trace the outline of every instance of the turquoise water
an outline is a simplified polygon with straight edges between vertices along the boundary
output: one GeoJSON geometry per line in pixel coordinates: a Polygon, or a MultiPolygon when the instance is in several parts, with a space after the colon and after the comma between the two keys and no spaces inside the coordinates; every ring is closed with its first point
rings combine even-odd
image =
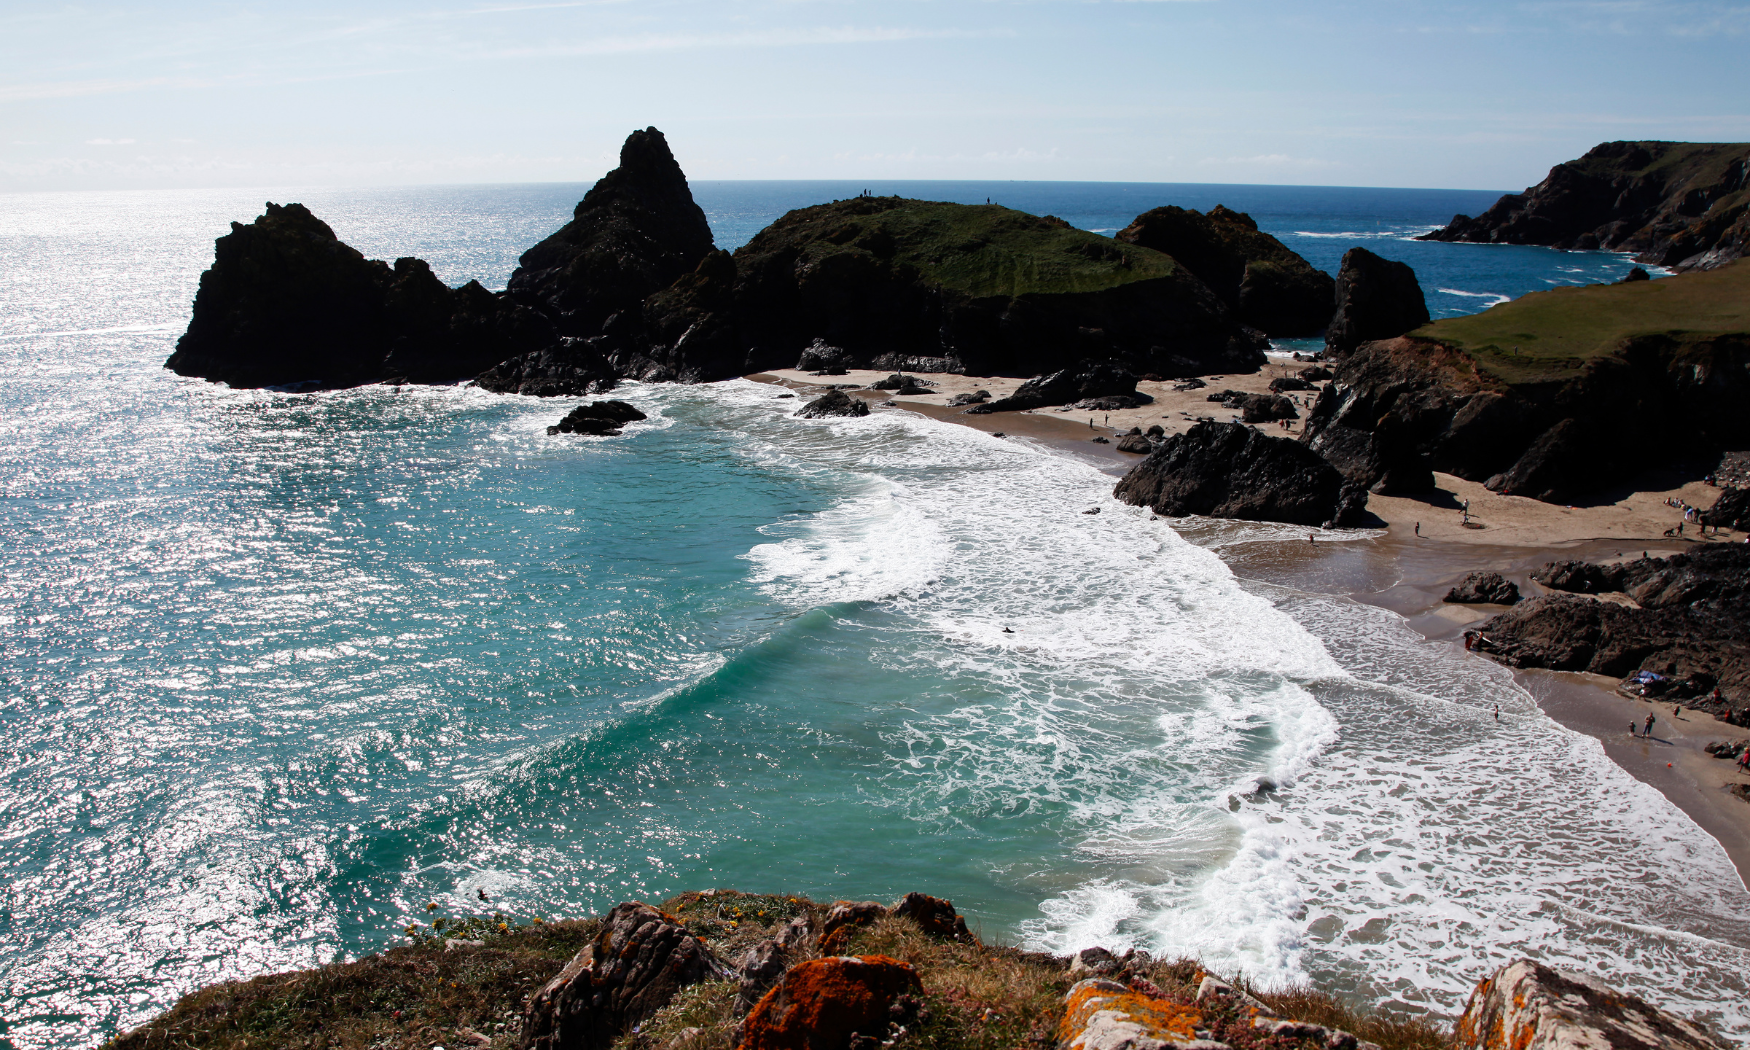
{"type": "MultiPolygon", "coordinates": [[[[372,191],[35,195],[0,198],[0,574],[0,863],[10,878],[0,918],[0,1042],[19,1047],[88,1045],[203,983],[377,951],[432,899],[466,911],[480,889],[512,916],[575,914],[706,885],[882,899],[916,888],[952,898],[989,935],[1056,950],[1103,942],[1191,952],[1272,981],[1314,976],[1372,1002],[1454,1008],[1483,969],[1520,951],[1583,965],[1745,1034],[1750,901],[1718,846],[1659,796],[1544,716],[1500,668],[1421,641],[1388,612],[1234,578],[1215,551],[1288,535],[1269,526],[1169,526],[1109,500],[1112,478],[1073,457],[906,414],[807,422],[759,383],[624,388],[652,418],[612,440],[545,434],[571,402],[490,396],[467,388],[370,388],[319,395],[227,390],[162,370],[216,236],[270,199],[302,199],[367,254],[423,254],[446,279],[502,286],[518,251],[564,220],[583,186],[372,191]]],[[[1369,247],[1414,263],[1443,313],[1556,281],[1612,278],[1630,265],[1623,257],[1403,241],[1492,194],[1007,183],[866,187],[926,196],[997,200],[1109,229],[1153,203],[1238,206],[1327,266],[1379,216],[1369,247]]],[[[724,244],[737,243],[781,210],[865,186],[703,183],[695,188],[724,244]]]]}

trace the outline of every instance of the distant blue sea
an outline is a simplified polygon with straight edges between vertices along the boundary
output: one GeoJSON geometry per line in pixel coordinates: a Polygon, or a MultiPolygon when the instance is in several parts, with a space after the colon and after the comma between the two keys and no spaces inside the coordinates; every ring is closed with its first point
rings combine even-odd
{"type": "MultiPolygon", "coordinates": [[[[313,395],[231,390],[163,371],[217,237],[273,201],[301,200],[369,256],[422,255],[446,281],[503,286],[520,251],[563,224],[587,185],[0,195],[0,871],[0,1047],[83,1046],[146,1018],[194,986],[381,950],[431,903],[468,913],[481,889],[511,917],[575,915],[710,885],[878,900],[916,889],[952,898],[986,936],[1059,951],[1096,943],[1194,954],[1263,982],[1315,978],[1369,1003],[1454,1010],[1486,969],[1518,953],[1585,968],[1750,1036],[1750,899],[1718,844],[1585,739],[1548,720],[1502,668],[1421,639],[1393,614],[1334,596],[1236,579],[1218,551],[1302,534],[1269,526],[1157,522],[1109,500],[1112,476],[1052,450],[894,411],[858,420],[806,421],[759,383],[622,388],[652,418],[609,440],[545,433],[574,401],[495,396],[465,387],[375,387],[313,395]]],[[[1109,233],[1157,204],[1236,207],[1327,270],[1355,244],[1414,265],[1438,316],[1558,284],[1616,279],[1633,264],[1623,255],[1413,242],[1409,237],[1494,201],[1481,192],[1138,184],[695,183],[721,247],[735,247],[787,209],[864,191],[1005,204],[1109,233]]]]}

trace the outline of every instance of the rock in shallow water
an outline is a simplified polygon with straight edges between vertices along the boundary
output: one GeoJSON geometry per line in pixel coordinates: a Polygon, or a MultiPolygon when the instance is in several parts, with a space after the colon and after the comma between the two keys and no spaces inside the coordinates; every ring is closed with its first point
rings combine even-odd
{"type": "Polygon", "coordinates": [[[869,415],[869,407],[867,402],[860,399],[852,398],[842,390],[834,389],[824,395],[809,402],[796,412],[798,418],[860,417],[869,415]]]}

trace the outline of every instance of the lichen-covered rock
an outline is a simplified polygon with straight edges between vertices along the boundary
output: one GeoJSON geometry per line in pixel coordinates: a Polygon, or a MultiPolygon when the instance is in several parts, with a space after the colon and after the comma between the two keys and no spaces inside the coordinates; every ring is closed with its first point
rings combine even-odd
{"type": "Polygon", "coordinates": [[[1317,526],[1345,526],[1359,523],[1365,511],[1366,493],[1350,484],[1316,453],[1294,440],[1269,436],[1242,424],[1201,422],[1185,433],[1167,438],[1160,447],[1131,469],[1114,489],[1114,496],[1127,504],[1145,506],[1166,517],[1181,517],[1193,514],[1317,526]]]}
{"type": "Polygon", "coordinates": [[[1262,1002],[1242,989],[1207,974],[1202,974],[1196,994],[1197,1002],[1208,1005],[1220,1004],[1228,1006],[1243,1017],[1260,1018],[1278,1018],[1279,1014],[1262,1002]]]}
{"type": "Polygon", "coordinates": [[[893,916],[909,918],[928,934],[965,943],[976,943],[963,917],[959,916],[952,903],[947,900],[912,891],[899,899],[889,911],[893,916]]]}
{"type": "Polygon", "coordinates": [[[717,960],[708,947],[677,921],[647,905],[635,902],[619,904],[607,914],[601,933],[556,976],[531,997],[525,1013],[520,1050],[604,1050],[628,1026],[661,1009],[680,989],[710,978],[732,976],[734,972],[717,960]]]}
{"type": "Polygon", "coordinates": [[[850,901],[836,901],[822,922],[820,934],[820,949],[823,954],[836,954],[843,951],[857,928],[868,925],[890,914],[886,907],[875,901],[854,902],[850,901]]]}
{"type": "Polygon", "coordinates": [[[1517,585],[1497,572],[1487,571],[1477,571],[1467,574],[1459,584],[1448,591],[1443,601],[1448,603],[1471,604],[1514,604],[1521,598],[1517,585]]]}
{"type": "Polygon", "coordinates": [[[1412,268],[1403,263],[1385,259],[1357,246],[1344,254],[1336,281],[1336,310],[1327,329],[1326,348],[1331,354],[1344,354],[1365,342],[1397,337],[1428,323],[1430,318],[1424,295],[1412,268]]]}
{"type": "Polygon", "coordinates": [[[796,412],[796,417],[812,419],[834,417],[860,417],[869,415],[868,402],[850,396],[842,390],[835,389],[809,402],[796,412]]]}
{"type": "Polygon", "coordinates": [[[1089,978],[1076,983],[1065,996],[1065,1012],[1057,1033],[1056,1050],[1219,1050],[1225,1050],[1227,1044],[1200,1038],[1196,1033],[1206,1025],[1201,1010],[1143,994],[1116,982],[1102,978],[1089,978]]]}
{"type": "Polygon", "coordinates": [[[908,964],[885,955],[835,956],[806,961],[790,969],[755,1006],[740,1026],[739,1050],[851,1050],[880,1043],[895,1027],[910,1024],[915,1017],[923,989],[915,969],[908,964]]]}
{"type": "Polygon", "coordinates": [[[1476,986],[1454,1030],[1457,1050],[1717,1050],[1726,1048],[1696,1026],[1673,1016],[1632,995],[1617,991],[1589,977],[1522,959],[1504,966],[1476,986]]]}

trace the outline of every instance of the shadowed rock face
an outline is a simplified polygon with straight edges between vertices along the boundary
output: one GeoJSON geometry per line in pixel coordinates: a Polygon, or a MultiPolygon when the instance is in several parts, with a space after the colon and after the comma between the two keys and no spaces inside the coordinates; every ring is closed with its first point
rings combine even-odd
{"type": "Polygon", "coordinates": [[[1259,230],[1250,216],[1218,205],[1206,214],[1173,206],[1157,208],[1138,216],[1115,239],[1166,253],[1185,266],[1236,312],[1237,319],[1272,336],[1300,336],[1316,334],[1330,322],[1335,302],[1335,281],[1272,236],[1259,230]]]}
{"type": "Polygon", "coordinates": [[[470,282],[454,290],[443,285],[419,258],[399,258],[393,267],[364,257],[300,204],[269,205],[253,224],[232,223],[232,232],[216,240],[214,265],[202,275],[189,327],[165,365],[175,372],[244,387],[308,384],[316,388],[339,388],[391,378],[417,382],[449,382],[468,378],[508,358],[554,343],[556,336],[546,319],[470,282]]]}
{"type": "Polygon", "coordinates": [[[1238,324],[1224,304],[1190,272],[1164,255],[1005,208],[886,198],[855,198],[789,212],[736,251],[730,266],[719,263],[689,286],[677,286],[652,299],[645,310],[651,346],[641,355],[672,375],[711,379],[792,365],[816,342],[843,350],[837,361],[914,368],[928,362],[952,371],[999,375],[1040,375],[1103,360],[1116,360],[1134,371],[1171,375],[1248,370],[1262,363],[1263,334],[1238,324]]]}
{"type": "Polygon", "coordinates": [[[1488,571],[1470,572],[1457,586],[1449,590],[1442,600],[1448,603],[1471,604],[1515,604],[1519,599],[1520,595],[1516,584],[1506,579],[1500,573],[1488,571]]]}
{"type": "Polygon", "coordinates": [[[1694,1025],[1665,1012],[1633,995],[1620,992],[1584,975],[1552,968],[1523,958],[1502,967],[1476,986],[1454,1031],[1457,1050],[1572,1050],[1581,1046],[1617,1050],[1725,1050],[1725,1046],[1694,1025]]]}
{"type": "Polygon", "coordinates": [[[1422,236],[1426,240],[1545,245],[1566,248],[1636,251],[1638,260],[1679,269],[1711,269],[1742,256],[1750,245],[1750,143],[1616,142],[1602,143],[1577,160],[1555,165],[1543,182],[1520,193],[1506,195],[1479,217],[1457,215],[1447,227],[1422,236]]]}
{"type": "Polygon", "coordinates": [[[1328,327],[1326,341],[1327,352],[1336,355],[1346,353],[1364,342],[1397,337],[1428,323],[1430,319],[1424,296],[1412,268],[1405,264],[1385,259],[1357,246],[1344,254],[1336,281],[1335,312],[1328,327]]]}
{"type": "Polygon", "coordinates": [[[1184,434],[1172,436],[1118,482],[1113,495],[1127,504],[1145,506],[1165,517],[1194,515],[1272,521],[1311,526],[1345,526],[1359,523],[1365,509],[1366,491],[1345,484],[1345,478],[1317,454],[1293,440],[1268,436],[1242,424],[1201,422],[1184,434]]]}
{"type": "Polygon", "coordinates": [[[622,147],[619,166],[600,179],[577,206],[571,222],[524,253],[507,289],[514,300],[537,307],[553,318],[564,335],[597,336],[608,317],[623,311],[637,312],[645,299],[694,269],[713,246],[711,230],[662,134],[654,127],[632,133],[622,147]]]}

